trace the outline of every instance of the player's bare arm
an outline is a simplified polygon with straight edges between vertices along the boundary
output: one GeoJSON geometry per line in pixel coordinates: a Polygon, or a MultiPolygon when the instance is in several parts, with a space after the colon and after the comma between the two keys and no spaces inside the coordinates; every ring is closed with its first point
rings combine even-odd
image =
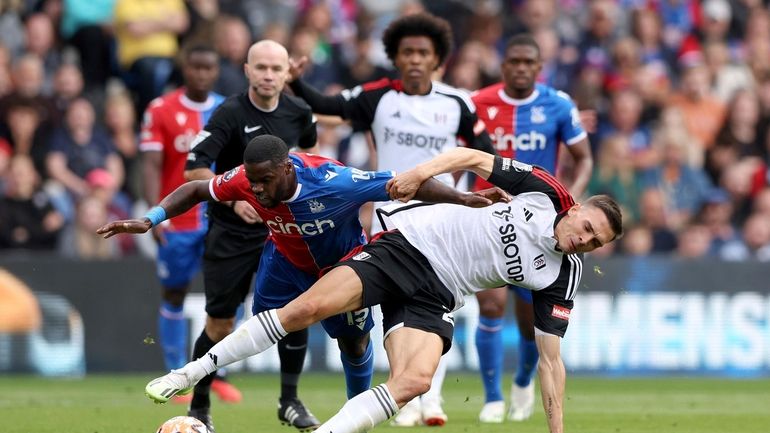
{"type": "MultiPolygon", "coordinates": [[[[142,153],[142,172],[144,181],[143,184],[143,198],[147,204],[156,203],[160,194],[160,185],[163,157],[162,151],[147,151],[142,153]]],[[[157,243],[161,245],[165,244],[165,238],[161,226],[155,226],[152,231],[153,237],[157,243]]]]}
{"type": "Polygon", "coordinates": [[[574,160],[574,178],[572,183],[568,188],[571,195],[576,198],[582,196],[586,189],[591,177],[594,164],[588,138],[584,139],[567,147],[574,160]]]}
{"type": "Polygon", "coordinates": [[[495,202],[506,202],[510,200],[508,194],[501,189],[496,187],[473,193],[468,193],[459,191],[433,178],[429,178],[420,185],[414,196],[418,200],[435,203],[446,203],[457,204],[476,208],[489,206],[495,202]]]}
{"type": "Polygon", "coordinates": [[[542,401],[550,433],[563,433],[563,402],[566,374],[563,362],[560,355],[560,337],[553,335],[541,335],[535,337],[537,347],[540,354],[540,359],[538,363],[538,376],[540,380],[542,401]]]}
{"type": "MultiPolygon", "coordinates": [[[[261,223],[262,221],[258,214],[247,201],[236,201],[234,202],[222,202],[225,204],[229,204],[237,215],[246,222],[250,224],[261,223]]],[[[190,181],[201,180],[208,180],[215,177],[215,173],[208,168],[197,168],[189,170],[185,170],[184,175],[186,180],[190,181]]]]}
{"type": "MultiPolygon", "coordinates": [[[[162,200],[157,206],[164,211],[162,220],[172,218],[186,212],[198,203],[204,201],[211,199],[208,185],[209,181],[199,180],[186,183],[182,185],[162,200]]],[[[128,233],[133,234],[144,233],[150,230],[154,225],[150,217],[146,216],[141,219],[122,220],[113,222],[101,227],[97,230],[97,234],[103,235],[105,239],[121,233],[128,233]]]]}
{"type": "Polygon", "coordinates": [[[466,148],[457,148],[442,154],[427,162],[418,165],[413,169],[397,175],[388,185],[388,191],[394,199],[405,201],[412,199],[422,183],[436,175],[462,170],[470,170],[487,180],[491,174],[495,156],[478,150],[466,148]]]}

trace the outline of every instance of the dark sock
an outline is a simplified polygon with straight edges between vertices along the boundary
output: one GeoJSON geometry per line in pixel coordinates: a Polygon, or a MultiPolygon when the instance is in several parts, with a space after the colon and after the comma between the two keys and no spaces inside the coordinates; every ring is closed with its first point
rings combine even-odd
{"type": "Polygon", "coordinates": [[[281,400],[285,400],[297,398],[297,388],[299,379],[303,366],[307,349],[308,335],[308,329],[303,330],[290,333],[277,343],[280,361],[281,371],[281,400]]]}
{"type": "MultiPolygon", "coordinates": [[[[208,409],[210,406],[210,389],[211,383],[216,374],[217,373],[212,373],[199,381],[194,388],[193,398],[190,405],[191,409],[208,409]]],[[[216,343],[208,336],[204,330],[195,342],[192,359],[197,360],[206,354],[216,343]]]]}

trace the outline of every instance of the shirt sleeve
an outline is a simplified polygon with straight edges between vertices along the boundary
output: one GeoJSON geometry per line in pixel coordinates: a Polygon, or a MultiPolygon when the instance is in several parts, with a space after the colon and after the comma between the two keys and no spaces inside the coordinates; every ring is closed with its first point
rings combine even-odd
{"type": "Polygon", "coordinates": [[[364,171],[356,168],[348,167],[339,167],[336,172],[339,175],[333,180],[338,184],[342,196],[349,200],[363,203],[371,201],[386,201],[390,199],[386,189],[386,183],[396,175],[393,171],[364,171]]]}
{"type": "Polygon", "coordinates": [[[200,168],[210,168],[217,158],[221,151],[230,140],[233,132],[237,127],[231,119],[232,115],[224,106],[220,106],[213,114],[206,126],[200,131],[192,142],[185,169],[188,170],[200,168]]]}
{"type": "Polygon", "coordinates": [[[148,107],[145,112],[142,120],[139,149],[143,152],[152,151],[162,151],[164,147],[165,138],[162,119],[160,115],[161,113],[158,109],[163,103],[159,100],[154,100],[148,107]]]}
{"type": "Polygon", "coordinates": [[[482,119],[479,119],[476,113],[469,108],[466,104],[460,101],[461,110],[461,114],[457,137],[465,147],[473,148],[491,154],[496,154],[489,135],[486,130],[486,126],[482,119]]]}
{"type": "Polygon", "coordinates": [[[243,164],[222,174],[216,176],[209,181],[209,191],[213,199],[219,202],[227,201],[246,200],[250,201],[250,186],[248,180],[245,176],[243,164]]]}
{"type": "Polygon", "coordinates": [[[548,196],[551,200],[557,213],[570,208],[575,203],[573,198],[564,186],[544,169],[527,164],[508,158],[496,156],[490,176],[487,180],[494,185],[499,187],[514,195],[529,192],[540,192],[548,196]]]}
{"type": "Polygon", "coordinates": [[[302,149],[307,149],[316,145],[317,139],[316,119],[312,112],[308,111],[303,121],[304,129],[298,140],[298,147],[302,149]]]}

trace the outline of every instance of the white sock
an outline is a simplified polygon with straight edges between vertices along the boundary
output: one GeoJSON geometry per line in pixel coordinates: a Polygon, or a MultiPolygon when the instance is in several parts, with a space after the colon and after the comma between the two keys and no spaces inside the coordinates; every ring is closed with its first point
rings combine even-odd
{"type": "Polygon", "coordinates": [[[361,433],[369,430],[393,416],[398,410],[398,406],[385,384],[381,384],[348,400],[338,413],[318,428],[314,433],[361,433]]]}
{"type": "Polygon", "coordinates": [[[441,394],[442,392],[443,383],[445,379],[447,368],[447,356],[442,356],[439,362],[431,382],[431,387],[427,393],[423,394],[422,399],[430,401],[435,401],[441,404],[442,398],[441,394]]]}
{"type": "Polygon", "coordinates": [[[277,310],[273,309],[256,314],[245,322],[232,333],[216,344],[202,357],[188,364],[183,368],[188,377],[195,383],[217,369],[262,352],[270,347],[287,335],[277,316],[277,310]]]}

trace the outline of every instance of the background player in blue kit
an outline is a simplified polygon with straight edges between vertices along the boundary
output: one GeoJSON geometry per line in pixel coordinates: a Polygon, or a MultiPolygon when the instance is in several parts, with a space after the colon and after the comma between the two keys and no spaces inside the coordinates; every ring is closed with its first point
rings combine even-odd
{"type": "MultiPolygon", "coordinates": [[[[591,176],[593,164],[587,133],[582,126],[578,109],[567,94],[536,82],[543,65],[539,47],[530,35],[523,34],[512,37],[507,44],[501,67],[503,81],[480,90],[472,96],[479,119],[483,121],[498,155],[543,168],[556,176],[560,143],[564,143],[567,150],[574,160],[574,176],[571,183],[565,186],[574,197],[581,197],[591,176]]],[[[501,390],[504,348],[502,331],[508,290],[500,288],[476,293],[480,310],[479,324],[476,335],[476,345],[479,358],[479,368],[485,390],[485,404],[479,415],[480,422],[497,423],[504,421],[505,404],[501,390]]],[[[539,357],[535,341],[531,291],[510,285],[514,293],[516,317],[520,335],[518,349],[517,369],[511,389],[511,405],[507,415],[510,420],[522,421],[530,417],[535,407],[534,375],[539,357]]],[[[478,176],[474,189],[483,189],[492,185],[478,176]]]]}
{"type": "MultiPolygon", "coordinates": [[[[152,101],[145,112],[142,127],[140,149],[142,153],[142,170],[145,201],[149,204],[156,203],[159,198],[168,194],[185,182],[184,169],[191,143],[223,100],[223,96],[211,92],[218,75],[219,56],[213,48],[203,45],[194,45],[184,52],[182,69],[184,86],[152,101]]],[[[154,227],[152,233],[158,247],[157,258],[157,274],[163,288],[162,301],[158,316],[158,335],[166,367],[171,369],[178,368],[187,363],[190,352],[188,348],[188,324],[183,314],[184,302],[191,281],[200,268],[208,222],[205,216],[205,204],[201,204],[159,226],[154,227]]],[[[218,395],[221,399],[233,402],[240,401],[240,393],[232,387],[233,392],[218,395]]],[[[178,403],[189,403],[192,396],[181,396],[174,399],[178,403]]],[[[223,388],[218,385],[215,390],[223,388]]]]}

